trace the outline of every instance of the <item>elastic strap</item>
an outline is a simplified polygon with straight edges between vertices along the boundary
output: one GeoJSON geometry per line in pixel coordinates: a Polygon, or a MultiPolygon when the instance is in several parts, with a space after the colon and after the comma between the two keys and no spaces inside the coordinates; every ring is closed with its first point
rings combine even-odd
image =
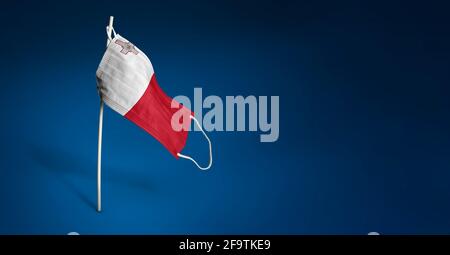
{"type": "MultiPolygon", "coordinates": [[[[106,26],[106,30],[108,37],[108,38],[111,42],[113,39],[109,33],[108,34],[109,26],[106,26]]],[[[114,37],[116,37],[116,33],[114,27],[111,27],[114,37]]]]}
{"type": "Polygon", "coordinates": [[[196,124],[200,129],[203,134],[206,138],[209,144],[209,151],[210,157],[208,166],[204,167],[201,167],[192,157],[178,153],[177,154],[179,157],[190,160],[201,170],[207,170],[211,167],[213,162],[212,155],[212,147],[210,139],[208,137],[199,123],[196,118],[191,115],[190,114],[190,118],[194,120],[196,124]]]}

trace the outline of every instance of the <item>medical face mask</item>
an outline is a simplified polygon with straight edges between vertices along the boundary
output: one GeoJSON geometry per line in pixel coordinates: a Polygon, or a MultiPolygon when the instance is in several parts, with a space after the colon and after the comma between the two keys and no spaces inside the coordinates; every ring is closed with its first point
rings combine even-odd
{"type": "Polygon", "coordinates": [[[192,161],[196,166],[202,170],[206,170],[210,168],[212,164],[212,152],[211,143],[208,137],[195,117],[194,113],[165,94],[158,84],[152,64],[147,56],[133,44],[123,37],[114,32],[114,38],[110,38],[109,44],[96,72],[97,86],[101,99],[112,109],[137,125],[146,131],[159,141],[169,152],[177,158],[181,157],[192,161]],[[188,128],[191,123],[191,119],[197,125],[207,140],[209,145],[209,163],[206,167],[202,167],[191,157],[180,153],[185,146],[188,135],[188,128]],[[179,121],[172,121],[174,114],[181,117],[179,121]]]}

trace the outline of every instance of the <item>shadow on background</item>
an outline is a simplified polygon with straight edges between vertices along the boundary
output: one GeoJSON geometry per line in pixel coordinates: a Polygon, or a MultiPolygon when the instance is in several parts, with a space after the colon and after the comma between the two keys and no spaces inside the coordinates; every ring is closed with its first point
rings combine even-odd
{"type": "Polygon", "coordinates": [[[37,163],[51,175],[64,185],[87,205],[95,210],[96,206],[95,202],[84,192],[82,188],[77,186],[73,180],[71,180],[70,176],[78,176],[84,178],[94,178],[94,175],[90,175],[82,164],[80,159],[73,156],[59,149],[52,149],[40,147],[33,145],[28,148],[30,148],[29,153],[33,161],[37,163]]]}
{"type": "MultiPolygon", "coordinates": [[[[55,148],[43,147],[35,145],[30,145],[29,154],[31,158],[50,174],[57,179],[82,200],[87,205],[96,210],[96,203],[92,197],[85,194],[82,187],[77,186],[71,177],[75,176],[81,178],[88,179],[92,181],[96,181],[96,163],[89,160],[83,159],[61,149],[55,148]]],[[[102,175],[102,182],[110,182],[115,185],[124,186],[146,192],[153,192],[154,190],[148,179],[132,174],[123,174],[129,172],[123,169],[112,169],[103,167],[101,171],[108,171],[108,173],[102,175]]]]}

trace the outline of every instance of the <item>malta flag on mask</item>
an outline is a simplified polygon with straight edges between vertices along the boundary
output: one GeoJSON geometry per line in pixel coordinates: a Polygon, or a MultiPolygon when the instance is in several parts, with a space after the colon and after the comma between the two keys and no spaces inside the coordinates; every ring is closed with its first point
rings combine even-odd
{"type": "Polygon", "coordinates": [[[212,164],[211,142],[194,116],[194,113],[165,94],[158,84],[152,64],[147,56],[137,47],[128,40],[114,32],[114,38],[109,37],[109,43],[96,73],[98,91],[102,99],[106,105],[150,134],[162,144],[171,154],[177,158],[181,157],[192,161],[202,170],[206,170],[210,168],[212,164]],[[188,130],[191,123],[192,119],[199,127],[205,136],[209,144],[210,156],[209,164],[205,167],[201,167],[194,159],[181,153],[186,143],[188,136],[188,130]],[[172,119],[175,113],[182,118],[174,122],[172,119]]]}

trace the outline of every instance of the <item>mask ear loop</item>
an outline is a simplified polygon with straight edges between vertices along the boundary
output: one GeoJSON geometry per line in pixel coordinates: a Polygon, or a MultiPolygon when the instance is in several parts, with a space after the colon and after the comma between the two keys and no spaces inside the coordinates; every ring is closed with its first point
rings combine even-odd
{"type": "MultiPolygon", "coordinates": [[[[106,30],[109,41],[111,41],[114,39],[110,36],[112,35],[108,33],[109,29],[109,26],[106,26],[106,30]]],[[[115,38],[117,34],[116,33],[114,27],[111,27],[112,33],[113,31],[114,38],[115,38]]]]}
{"type": "Polygon", "coordinates": [[[213,162],[212,155],[212,147],[210,139],[208,137],[199,123],[196,118],[191,115],[190,114],[190,118],[194,120],[196,124],[200,129],[203,134],[206,138],[209,144],[209,151],[210,157],[208,166],[204,167],[201,167],[192,157],[178,153],[177,154],[179,157],[190,160],[201,170],[207,170],[211,167],[213,162]]]}

